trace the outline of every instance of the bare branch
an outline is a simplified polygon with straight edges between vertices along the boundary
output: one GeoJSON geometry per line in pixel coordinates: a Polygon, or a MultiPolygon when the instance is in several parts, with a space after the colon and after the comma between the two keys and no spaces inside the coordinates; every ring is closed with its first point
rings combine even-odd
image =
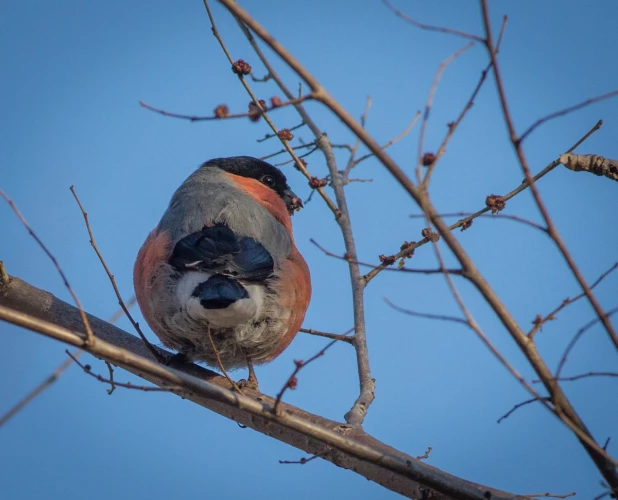
{"type": "MultiPolygon", "coordinates": [[[[530,186],[531,192],[538,208],[546,224],[549,234],[560,251],[572,273],[579,283],[616,349],[618,349],[618,337],[605,312],[592,292],[559,234],[541,198],[537,188],[533,181],[528,164],[515,129],[507,101],[500,68],[495,53],[487,0],[480,0],[484,27],[486,35],[485,44],[490,58],[493,64],[493,71],[504,118],[513,147],[516,153],[522,170],[530,186]]],[[[533,344],[527,342],[528,337],[519,338],[519,334],[516,339],[532,364],[540,378],[544,380],[544,384],[549,393],[562,421],[567,420],[571,422],[569,426],[577,435],[586,450],[605,479],[613,489],[618,490],[618,473],[615,467],[611,466],[604,451],[599,447],[557,383],[551,379],[551,374],[536,352],[533,344]],[[532,353],[536,359],[531,358],[532,353]]]]}
{"type": "MultiPolygon", "coordinates": [[[[175,113],[156,108],[142,101],[139,101],[140,106],[164,116],[188,120],[192,122],[203,121],[222,120],[240,118],[251,118],[255,115],[251,111],[244,113],[239,113],[231,114],[227,112],[227,106],[223,105],[218,106],[215,110],[215,114],[211,116],[198,116],[175,113]]],[[[312,94],[308,94],[299,98],[284,102],[282,102],[276,106],[268,108],[271,111],[275,109],[281,108],[304,101],[313,99],[312,94]]]]}
{"type": "Polygon", "coordinates": [[[545,116],[536,121],[523,132],[519,138],[519,143],[523,142],[527,136],[533,132],[539,126],[553,119],[563,116],[592,104],[618,95],[618,89],[609,92],[586,100],[577,104],[545,116]]]}
{"type": "Polygon", "coordinates": [[[538,497],[549,498],[557,498],[562,499],[574,496],[577,494],[574,492],[570,492],[572,493],[562,494],[541,493],[539,494],[527,494],[524,496],[532,498],[538,497]]]}
{"type": "Polygon", "coordinates": [[[432,105],[435,93],[444,71],[448,65],[473,46],[473,42],[471,42],[456,51],[443,61],[441,63],[438,68],[428,94],[420,130],[418,145],[418,152],[416,172],[417,181],[420,185],[422,181],[422,167],[424,162],[424,144],[425,134],[432,105]]]}
{"type": "MultiPolygon", "coordinates": [[[[364,285],[358,265],[353,262],[356,258],[356,248],[343,184],[343,180],[340,176],[335,157],[329,140],[322,132],[301,104],[294,105],[303,122],[307,124],[316,139],[316,143],[323,153],[331,178],[331,184],[336,196],[338,212],[334,212],[336,220],[341,230],[347,252],[353,260],[349,264],[350,277],[352,286],[352,297],[355,331],[355,341],[354,346],[356,353],[359,382],[359,394],[350,411],[345,415],[346,421],[349,425],[361,426],[367,411],[374,399],[375,381],[371,375],[366,338],[364,312],[364,285]]],[[[235,16],[244,34],[273,79],[287,98],[291,99],[293,95],[279,76],[261,50],[248,27],[248,20],[252,21],[251,29],[255,28],[256,22],[234,3],[223,1],[223,5],[235,16]]],[[[314,85],[305,78],[313,93],[314,85]]],[[[273,40],[271,36],[267,43],[272,47],[273,40]]],[[[263,39],[262,34],[257,34],[263,39]]]]}
{"type": "Polygon", "coordinates": [[[385,5],[398,17],[411,24],[423,30],[432,31],[449,34],[483,43],[483,38],[476,35],[453,29],[452,28],[435,26],[422,23],[403,13],[392,6],[388,0],[382,0],[385,5]]]}
{"type": "Polygon", "coordinates": [[[277,414],[281,400],[284,394],[288,389],[295,390],[297,386],[297,376],[300,371],[310,363],[323,356],[328,349],[337,342],[337,338],[329,343],[315,355],[305,361],[299,360],[294,360],[295,368],[278,394],[277,394],[273,408],[273,413],[277,414]]]}
{"type": "MultiPolygon", "coordinates": [[[[507,101],[499,65],[495,54],[488,9],[487,0],[481,0],[483,20],[486,34],[485,44],[493,65],[493,71],[499,96],[503,114],[509,133],[511,141],[526,179],[530,185],[531,193],[547,227],[548,233],[556,245],[585,294],[605,328],[610,339],[618,351],[618,335],[607,318],[603,309],[589,287],[584,277],[572,257],[560,235],[540,195],[531,175],[527,160],[521,146],[521,139],[517,135],[507,101]]],[[[614,472],[612,480],[615,481],[616,488],[618,488],[618,473],[614,472]]]]}
{"type": "MultiPolygon", "coordinates": [[[[578,330],[567,346],[559,362],[557,370],[553,380],[559,379],[561,375],[562,370],[566,362],[571,351],[584,333],[599,322],[601,320],[599,318],[595,318],[578,330]]],[[[605,313],[608,320],[614,314],[618,312],[618,307],[617,307],[605,313]]]]}
{"type": "Polygon", "coordinates": [[[111,283],[119,304],[122,309],[136,331],[155,359],[159,362],[163,363],[166,361],[151,343],[147,339],[141,330],[138,323],[134,320],[122,298],[116,283],[115,278],[108,267],[96,243],[89,221],[88,215],[83,206],[75,191],[74,186],[70,186],[70,190],[74,197],[78,205],[83,216],[90,239],[90,243],[101,263],[111,283]]]}
{"type": "MultiPolygon", "coordinates": [[[[460,276],[464,276],[462,269],[447,269],[443,270],[438,268],[432,269],[422,269],[408,268],[404,266],[401,266],[396,268],[386,268],[387,271],[417,274],[443,274],[446,272],[460,276]]],[[[316,242],[314,239],[310,238],[310,242],[312,243],[328,256],[348,262],[352,259],[346,254],[342,256],[329,251],[316,242]]],[[[357,261],[353,261],[357,264],[364,267],[376,268],[376,266],[368,263],[357,261]]],[[[381,256],[382,260],[393,263],[396,258],[393,256],[381,256]]]]}
{"type": "Polygon", "coordinates": [[[85,343],[91,345],[95,343],[95,338],[80,300],[69,283],[67,278],[57,260],[47,247],[32,229],[13,201],[0,189],[0,195],[9,205],[29,233],[49,258],[60,275],[65,286],[71,295],[80,312],[86,332],[86,338],[85,343]]]}
{"type": "Polygon", "coordinates": [[[604,176],[614,181],[618,181],[618,160],[611,159],[596,155],[585,155],[565,154],[560,157],[560,162],[567,168],[574,171],[586,171],[598,176],[604,176]]]}
{"type": "Polygon", "coordinates": [[[279,464],[296,464],[303,465],[317,458],[321,458],[317,455],[314,455],[308,458],[304,457],[303,457],[296,461],[280,460],[279,459],[279,464]]]}
{"type": "MultiPolygon", "coordinates": [[[[89,316],[100,340],[89,352],[158,385],[184,387],[179,395],[226,417],[295,447],[311,455],[323,455],[324,459],[356,472],[392,490],[409,497],[421,498],[423,490],[437,500],[484,500],[485,491],[490,491],[493,500],[524,500],[522,497],[465,481],[451,476],[381,443],[357,428],[348,428],[344,425],[306,412],[281,402],[279,416],[272,415],[274,399],[264,394],[256,393],[256,399],[229,391],[229,383],[222,377],[209,370],[190,364],[183,365],[180,370],[155,363],[146,358],[148,351],[140,339],[94,317],[89,316]]],[[[80,346],[83,342],[83,329],[78,310],[43,291],[32,287],[18,278],[12,277],[8,285],[2,285],[0,296],[0,319],[13,323],[67,343],[80,346]]]]}
{"type": "MultiPolygon", "coordinates": [[[[476,98],[486,80],[487,75],[493,64],[490,60],[487,66],[482,72],[479,80],[469,99],[455,121],[448,124],[448,130],[440,146],[435,154],[431,163],[427,167],[427,171],[423,180],[423,186],[427,189],[431,176],[438,162],[446,151],[446,148],[451,138],[468,112],[473,106],[476,98]]],[[[504,16],[499,38],[496,47],[496,53],[498,53],[501,42],[506,26],[508,20],[507,16],[504,16]]]]}
{"type": "MultiPolygon", "coordinates": [[[[514,405],[514,407],[498,419],[497,421],[498,425],[502,421],[507,418],[518,409],[529,404],[540,401],[540,399],[538,398],[532,398],[530,399],[525,401],[521,403],[514,405]]],[[[542,400],[549,402],[551,402],[551,398],[542,398],[542,400]]]]}
{"type": "Polygon", "coordinates": [[[384,297],[384,301],[391,307],[397,311],[409,315],[422,318],[454,322],[462,324],[468,327],[468,322],[463,318],[453,316],[424,313],[413,311],[409,309],[403,308],[392,303],[388,298],[384,297]]]}
{"type": "MultiPolygon", "coordinates": [[[[317,99],[326,105],[376,156],[428,216],[466,272],[469,273],[470,279],[505,326],[537,373],[548,381],[552,374],[534,347],[500,299],[491,288],[458,241],[451,233],[433,207],[402,170],[376,142],[345,110],[297,60],[253,18],[233,0],[219,0],[225,7],[248,26],[280,56],[292,70],[302,77],[309,86],[317,99]]],[[[578,437],[596,461],[598,466],[607,468],[606,464],[613,459],[606,454],[594,440],[577,415],[558,385],[549,381],[546,386],[552,391],[554,404],[558,398],[561,409],[560,418],[578,437]]],[[[536,396],[536,392],[520,375],[517,380],[532,394],[536,396]]],[[[360,338],[361,332],[357,329],[357,334],[360,338]]],[[[500,354],[493,351],[494,355],[500,354]]],[[[527,177],[528,182],[532,181],[527,177]]],[[[356,357],[361,360],[361,356],[356,357]]]]}
{"type": "MultiPolygon", "coordinates": [[[[618,373],[614,372],[605,372],[591,371],[586,373],[573,376],[570,376],[554,378],[554,380],[559,381],[575,381],[586,378],[593,377],[618,377],[618,373]]],[[[532,383],[540,383],[541,381],[537,379],[532,381],[532,383]]]]}
{"type": "Polygon", "coordinates": [[[110,396],[116,387],[120,387],[148,392],[170,392],[174,390],[181,390],[181,387],[161,387],[141,386],[137,386],[130,383],[124,383],[118,382],[113,379],[113,370],[109,362],[105,361],[110,371],[110,377],[106,378],[100,375],[93,373],[91,366],[87,364],[85,365],[80,362],[70,351],[66,350],[66,354],[70,357],[70,360],[74,362],[87,374],[95,378],[100,382],[110,384],[110,389],[107,391],[110,396]]]}
{"type": "MultiPolygon", "coordinates": [[[[70,358],[67,359],[50,375],[21,400],[11,408],[2,416],[0,418],[0,427],[7,423],[7,422],[40,394],[53,384],[72,363],[74,361],[70,358]]],[[[78,356],[82,351],[78,349],[75,351],[74,356],[78,356]]]]}
{"type": "MultiPolygon", "coordinates": [[[[496,220],[503,219],[515,221],[529,226],[539,230],[547,234],[546,228],[532,221],[518,216],[500,213],[492,214],[484,214],[476,215],[475,213],[465,212],[452,212],[450,213],[442,213],[438,215],[443,218],[448,217],[465,217],[461,226],[465,227],[467,222],[471,221],[473,216],[496,220]]],[[[409,218],[424,218],[424,214],[411,214],[409,218]]]]}
{"type": "MultiPolygon", "coordinates": [[[[579,300],[586,295],[582,291],[582,293],[573,298],[565,298],[562,303],[544,317],[537,315],[537,318],[533,322],[534,326],[527,335],[531,339],[542,327],[542,325],[548,321],[556,319],[556,314],[569,305],[579,300]]],[[[601,281],[611,273],[618,268],[618,262],[616,262],[595,281],[590,287],[591,290],[595,288],[601,281]]]]}
{"type": "MultiPolygon", "coordinates": [[[[303,162],[297,156],[287,140],[278,135],[279,130],[272,121],[269,116],[265,107],[254,94],[246,80],[242,74],[238,74],[238,78],[241,83],[253,101],[257,109],[261,111],[261,115],[267,123],[274,134],[278,136],[284,147],[295,161],[295,165],[298,170],[302,172],[305,177],[310,180],[312,176],[307,170],[303,162]]],[[[232,67],[235,62],[225,44],[218,31],[207,0],[203,0],[211,25],[213,34],[219,43],[232,67]]],[[[316,189],[320,195],[337,218],[340,211],[322,188],[316,189]]],[[[293,95],[288,100],[294,100],[293,95]]],[[[296,102],[295,107],[301,104],[296,102]]],[[[270,72],[271,75],[274,79],[274,74],[270,72]]]]}
{"type": "Polygon", "coordinates": [[[353,327],[343,334],[337,334],[319,331],[314,329],[310,329],[302,328],[299,331],[303,333],[330,339],[340,341],[351,344],[354,344],[355,336],[348,334],[354,331],[354,327],[353,327]]]}

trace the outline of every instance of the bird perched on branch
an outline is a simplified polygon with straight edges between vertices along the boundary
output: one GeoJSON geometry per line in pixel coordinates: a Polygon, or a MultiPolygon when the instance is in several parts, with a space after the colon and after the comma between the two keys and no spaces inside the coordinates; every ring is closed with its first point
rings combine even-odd
{"type": "Polygon", "coordinates": [[[258,385],[252,365],[270,361],[280,354],[291,342],[300,328],[310,301],[311,289],[309,268],[294,243],[290,216],[302,207],[302,202],[291,190],[282,171],[265,162],[251,157],[230,157],[210,160],[197,169],[177,190],[157,227],[149,235],[139,252],[134,268],[134,283],[137,300],[146,321],[164,345],[175,350],[187,361],[203,361],[212,366],[219,366],[225,370],[249,366],[249,382],[258,385]]]}

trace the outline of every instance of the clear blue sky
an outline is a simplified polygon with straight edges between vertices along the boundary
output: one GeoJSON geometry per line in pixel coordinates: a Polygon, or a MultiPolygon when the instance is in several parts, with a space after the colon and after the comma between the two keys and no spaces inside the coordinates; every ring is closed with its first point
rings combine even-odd
{"type": "MultiPolygon", "coordinates": [[[[267,132],[266,124],[243,120],[198,124],[162,117],[138,107],[139,100],[176,112],[207,114],[224,102],[234,111],[245,111],[248,99],[211,34],[202,2],[115,2],[2,2],[0,35],[2,115],[0,187],[11,196],[63,266],[87,310],[104,319],[117,310],[113,291],[90,247],[82,218],[68,189],[73,184],[90,214],[95,235],[126,299],[132,295],[132,266],[139,246],[160,217],[175,187],[202,162],[217,156],[264,155],[280,149],[279,143],[255,141],[267,132]]],[[[278,465],[278,459],[298,460],[302,453],[171,395],[118,390],[109,397],[104,386],[72,366],[54,386],[0,430],[0,477],[2,496],[7,499],[226,498],[396,498],[394,494],[352,473],[317,459],[304,466],[278,465]]],[[[578,491],[578,498],[590,498],[601,492],[599,474],[572,435],[541,406],[527,406],[499,425],[495,420],[528,396],[471,333],[457,325],[412,318],[393,311],[382,301],[385,295],[399,305],[430,313],[458,313],[441,277],[383,273],[366,289],[368,340],[378,393],[365,424],[368,433],[415,456],[433,446],[429,464],[465,478],[519,493],[578,491]]],[[[423,105],[438,63],[465,43],[456,37],[420,31],[393,16],[378,0],[353,2],[276,2],[242,3],[326,85],[348,110],[358,117],[369,94],[374,100],[367,127],[381,143],[397,135],[423,105]]],[[[612,0],[491,2],[496,31],[503,13],[510,17],[500,57],[516,124],[520,131],[540,116],[618,87],[618,52],[615,36],[618,3],[612,0]]],[[[551,242],[538,231],[507,221],[481,219],[459,238],[521,325],[527,329],[537,313],[545,313],[579,290],[551,242]]],[[[441,211],[476,211],[488,194],[509,192],[523,179],[507,139],[492,80],[488,81],[433,177],[431,196],[441,211]]],[[[618,185],[606,179],[558,168],[538,185],[560,231],[589,282],[617,260],[618,185]]],[[[404,240],[419,239],[423,222],[407,218],[418,209],[380,165],[368,160],[354,174],[375,182],[349,185],[348,194],[361,259],[375,263],[379,254],[393,253],[404,240]]],[[[314,297],[304,326],[342,333],[352,325],[347,268],[309,244],[311,237],[336,253],[344,251],[336,223],[317,197],[294,218],[296,239],[313,272],[314,297]]],[[[606,101],[542,126],[524,144],[535,173],[565,151],[601,117],[605,125],[578,150],[618,158],[618,101],[606,101]]],[[[0,323],[0,414],[17,401],[65,359],[64,345],[0,323]]],[[[288,402],[330,418],[341,419],[358,393],[354,357],[349,345],[339,345],[301,374],[298,389],[285,395],[288,402]]],[[[69,301],[69,297],[51,264],[6,206],[0,206],[0,256],[10,272],[69,301]]],[[[484,50],[477,45],[447,68],[435,100],[426,139],[427,149],[434,151],[474,87],[486,62],[484,50]]],[[[597,378],[564,385],[599,443],[612,435],[609,451],[618,456],[618,381],[597,378]]],[[[480,11],[476,1],[399,2],[395,4],[423,21],[481,34],[480,11]]],[[[594,314],[584,301],[566,310],[536,337],[541,351],[554,370],[567,342],[594,314]]],[[[601,327],[589,330],[569,359],[565,374],[616,369],[617,357],[601,327]]],[[[275,394],[293,368],[292,360],[308,358],[324,345],[323,340],[301,334],[279,359],[257,370],[263,391],[275,394]]],[[[533,376],[507,334],[467,282],[457,281],[472,312],[495,345],[529,378],[533,376]]],[[[259,76],[263,72],[232,19],[216,4],[213,10],[233,56],[252,62],[259,76]]],[[[413,173],[419,127],[389,151],[409,173],[413,173]]],[[[351,142],[351,136],[326,112],[311,102],[307,107],[335,143],[351,142]]],[[[508,203],[506,212],[539,221],[528,191],[508,203]]],[[[599,300],[607,309],[617,305],[618,276],[612,276],[597,288],[599,300]]],[[[409,264],[435,267],[435,256],[424,246],[409,264]]],[[[304,197],[310,192],[305,179],[288,169],[292,187],[304,197]]],[[[273,115],[278,126],[289,127],[299,122],[290,109],[273,115]]],[[[308,158],[310,170],[321,177],[327,170],[318,155],[308,158]]],[[[253,85],[264,99],[279,93],[271,85],[253,85]]],[[[95,371],[105,373],[105,364],[90,359],[95,371]]],[[[282,69],[288,83],[295,88],[298,80],[282,69]]],[[[136,380],[118,370],[118,380],[136,380]]],[[[296,138],[311,139],[304,130],[296,138]]]]}

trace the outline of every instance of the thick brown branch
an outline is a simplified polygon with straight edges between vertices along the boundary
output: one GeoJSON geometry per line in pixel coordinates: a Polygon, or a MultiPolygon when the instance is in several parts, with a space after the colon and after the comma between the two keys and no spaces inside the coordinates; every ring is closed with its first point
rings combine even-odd
{"type": "MultiPolygon", "coordinates": [[[[86,350],[95,356],[119,366],[159,386],[181,386],[183,397],[237,422],[295,447],[311,455],[318,455],[324,459],[357,473],[403,495],[414,498],[486,500],[485,492],[489,491],[493,500],[524,500],[523,497],[482,486],[457,478],[427,465],[376,440],[359,429],[346,428],[345,424],[325,419],[284,403],[280,404],[280,416],[272,414],[274,399],[267,395],[247,390],[254,398],[234,393],[225,379],[213,372],[189,363],[178,370],[152,362],[146,357],[149,353],[141,340],[89,314],[89,319],[100,341],[86,350]]],[[[33,287],[18,278],[12,277],[9,283],[0,287],[0,319],[4,320],[72,345],[83,346],[83,326],[77,309],[46,292],[33,287]]]]}
{"type": "Polygon", "coordinates": [[[618,160],[611,159],[592,154],[585,155],[565,154],[560,157],[560,162],[567,168],[576,172],[581,171],[586,171],[598,176],[604,176],[614,181],[618,181],[618,160]]]}

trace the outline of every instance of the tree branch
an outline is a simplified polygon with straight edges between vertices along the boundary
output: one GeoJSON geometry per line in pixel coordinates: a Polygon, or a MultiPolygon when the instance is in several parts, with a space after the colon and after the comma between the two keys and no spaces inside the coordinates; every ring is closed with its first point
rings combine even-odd
{"type": "MultiPolygon", "coordinates": [[[[93,316],[87,315],[96,333],[97,341],[93,346],[85,346],[84,328],[77,309],[46,292],[36,288],[16,277],[11,277],[9,283],[0,286],[0,319],[85,350],[94,356],[119,366],[136,375],[164,388],[174,387],[181,396],[221,415],[297,448],[311,455],[317,455],[341,467],[351,470],[391,490],[412,498],[486,500],[488,490],[493,500],[525,500],[523,497],[466,481],[443,472],[378,441],[358,428],[351,428],[343,424],[311,414],[281,402],[279,416],[273,413],[274,398],[245,388],[253,397],[244,396],[229,390],[229,384],[222,376],[190,363],[178,370],[152,362],[152,355],[139,339],[93,316]]],[[[170,355],[162,349],[161,354],[170,355]]]]}
{"type": "MultiPolygon", "coordinates": [[[[539,377],[543,379],[556,407],[556,413],[560,420],[574,432],[605,478],[618,486],[618,475],[615,470],[615,461],[596,442],[581,420],[558,384],[552,380],[552,374],[538,352],[535,345],[531,342],[458,241],[451,232],[435,208],[422,194],[405,173],[379,145],[327,91],[311,73],[282,45],[240,6],[232,0],[219,0],[227,9],[240,19],[255,33],[294,71],[308,84],[316,99],[328,107],[352,133],[359,137],[364,144],[389,171],[429,218],[461,265],[464,272],[468,273],[470,280],[496,314],[517,344],[539,377]]],[[[530,394],[535,392],[524,380],[518,379],[530,394]]],[[[497,70],[492,40],[491,49],[495,73],[497,70]]],[[[531,177],[526,175],[527,182],[531,183],[531,177]]]]}

